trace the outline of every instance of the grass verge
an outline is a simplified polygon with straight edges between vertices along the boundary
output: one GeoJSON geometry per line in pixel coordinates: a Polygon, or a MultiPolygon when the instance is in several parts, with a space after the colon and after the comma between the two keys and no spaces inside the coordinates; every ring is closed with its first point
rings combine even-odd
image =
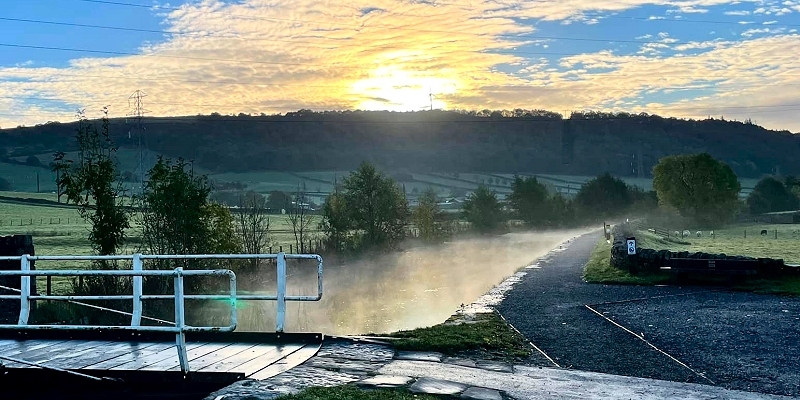
{"type": "Polygon", "coordinates": [[[641,275],[635,276],[626,271],[618,269],[612,266],[610,262],[612,245],[603,238],[601,238],[596,245],[591,254],[589,260],[585,266],[584,271],[583,278],[586,282],[593,283],[619,284],[648,285],[662,284],[669,281],[669,276],[666,274],[661,274],[641,275]]]}
{"type": "Polygon", "coordinates": [[[525,359],[531,355],[531,348],[528,341],[504,321],[496,313],[476,314],[474,319],[470,321],[456,321],[450,320],[440,325],[412,330],[395,332],[384,336],[399,338],[391,343],[399,350],[422,351],[435,351],[451,356],[478,356],[484,359],[490,359],[510,361],[525,359]]]}
{"type": "Polygon", "coordinates": [[[296,394],[282,396],[277,399],[282,400],[439,400],[443,398],[431,395],[415,394],[403,389],[363,389],[350,385],[334,387],[313,387],[296,394]]]}

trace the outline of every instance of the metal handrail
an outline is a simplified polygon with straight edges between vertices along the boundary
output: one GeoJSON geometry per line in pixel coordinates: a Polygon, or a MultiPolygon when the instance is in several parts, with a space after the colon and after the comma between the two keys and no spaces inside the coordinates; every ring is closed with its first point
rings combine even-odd
{"type": "Polygon", "coordinates": [[[321,256],[308,254],[207,254],[185,255],[146,255],[137,253],[129,255],[91,256],[0,256],[0,261],[21,261],[20,271],[0,271],[0,276],[19,276],[21,280],[19,295],[0,295],[0,299],[20,299],[20,316],[16,325],[0,324],[0,329],[34,330],[38,329],[59,330],[125,330],[175,333],[179,359],[182,371],[187,374],[189,370],[185,341],[185,332],[230,332],[235,330],[237,323],[236,304],[237,300],[271,300],[277,302],[276,331],[283,332],[286,312],[286,301],[319,301],[323,296],[323,265],[321,256]],[[132,300],[131,326],[46,325],[28,325],[32,300],[74,301],[79,300],[132,300]],[[277,259],[277,295],[256,295],[248,294],[238,295],[236,289],[236,275],[230,270],[225,269],[205,270],[185,270],[180,267],[170,270],[143,270],[143,260],[157,260],[160,259],[277,259]],[[39,276],[132,276],[133,295],[31,295],[30,278],[39,276]],[[229,300],[231,307],[231,324],[223,327],[199,327],[185,325],[185,300],[229,300]],[[303,259],[316,260],[318,264],[318,288],[316,296],[286,296],[286,259],[303,259]],[[48,261],[103,260],[132,260],[132,270],[30,270],[30,261],[48,261]],[[230,276],[230,293],[226,295],[185,295],[183,278],[186,276],[230,276]],[[162,300],[175,299],[175,326],[141,326],[143,300],[162,300]],[[143,276],[174,276],[174,295],[146,295],[142,293],[143,276]]]}

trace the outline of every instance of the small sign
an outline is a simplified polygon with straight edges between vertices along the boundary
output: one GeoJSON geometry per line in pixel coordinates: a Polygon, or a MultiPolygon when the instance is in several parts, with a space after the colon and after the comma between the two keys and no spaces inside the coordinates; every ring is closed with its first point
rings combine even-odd
{"type": "Polygon", "coordinates": [[[636,253],[636,243],[635,239],[628,239],[627,242],[627,251],[628,255],[635,255],[636,253]]]}

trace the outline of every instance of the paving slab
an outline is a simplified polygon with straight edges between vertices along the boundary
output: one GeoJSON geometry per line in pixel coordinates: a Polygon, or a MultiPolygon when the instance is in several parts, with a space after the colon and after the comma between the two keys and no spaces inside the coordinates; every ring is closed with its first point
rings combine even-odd
{"type": "Polygon", "coordinates": [[[404,386],[409,384],[414,379],[408,376],[390,375],[378,375],[357,382],[357,385],[364,386],[368,386],[380,388],[396,388],[404,386]]]}
{"type": "Polygon", "coordinates": [[[499,391],[491,389],[476,387],[469,387],[465,392],[461,394],[460,398],[464,399],[473,400],[503,400],[501,395],[499,391]]]}
{"type": "Polygon", "coordinates": [[[453,382],[465,385],[499,390],[516,399],[536,400],[541,399],[567,399],[592,400],[596,399],[631,400],[656,400],[667,399],[700,400],[720,399],[733,400],[787,400],[791,397],[730,390],[713,386],[620,376],[599,373],[536,367],[514,367],[515,373],[498,372],[447,364],[417,361],[395,360],[379,370],[381,374],[400,374],[429,379],[453,382]]]}
{"type": "Polygon", "coordinates": [[[511,364],[499,362],[491,361],[478,361],[475,366],[482,369],[499,372],[506,372],[510,373],[513,372],[513,367],[511,364]]]}
{"type": "Polygon", "coordinates": [[[409,391],[416,393],[420,393],[436,395],[456,395],[466,390],[467,386],[463,384],[446,380],[427,377],[421,377],[410,387],[409,391]]]}
{"type": "Polygon", "coordinates": [[[422,361],[441,362],[444,356],[442,353],[434,352],[419,352],[403,351],[399,351],[395,357],[395,359],[404,360],[422,361]]]}

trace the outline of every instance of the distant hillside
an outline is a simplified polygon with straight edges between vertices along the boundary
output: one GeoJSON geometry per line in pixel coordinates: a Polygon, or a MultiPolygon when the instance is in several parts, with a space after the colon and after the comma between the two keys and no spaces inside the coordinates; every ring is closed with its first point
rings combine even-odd
{"type": "MultiPolygon", "coordinates": [[[[212,173],[262,171],[266,170],[287,171],[351,170],[364,160],[372,161],[387,170],[417,172],[486,172],[502,174],[527,173],[594,176],[605,171],[620,176],[647,178],[658,159],[666,155],[705,151],[728,163],[740,177],[756,178],[774,172],[800,174],[800,137],[785,131],[771,131],[752,124],[718,120],[684,120],[646,115],[592,113],[574,114],[569,120],[548,112],[511,112],[464,113],[437,111],[407,113],[381,112],[322,112],[301,111],[280,116],[205,116],[144,119],[146,149],[151,152],[194,160],[196,166],[212,173]]],[[[0,130],[0,155],[7,159],[74,149],[75,124],[52,123],[33,127],[0,130]]],[[[131,120],[111,120],[111,131],[119,146],[131,148],[138,144],[137,132],[131,120]]]]}

